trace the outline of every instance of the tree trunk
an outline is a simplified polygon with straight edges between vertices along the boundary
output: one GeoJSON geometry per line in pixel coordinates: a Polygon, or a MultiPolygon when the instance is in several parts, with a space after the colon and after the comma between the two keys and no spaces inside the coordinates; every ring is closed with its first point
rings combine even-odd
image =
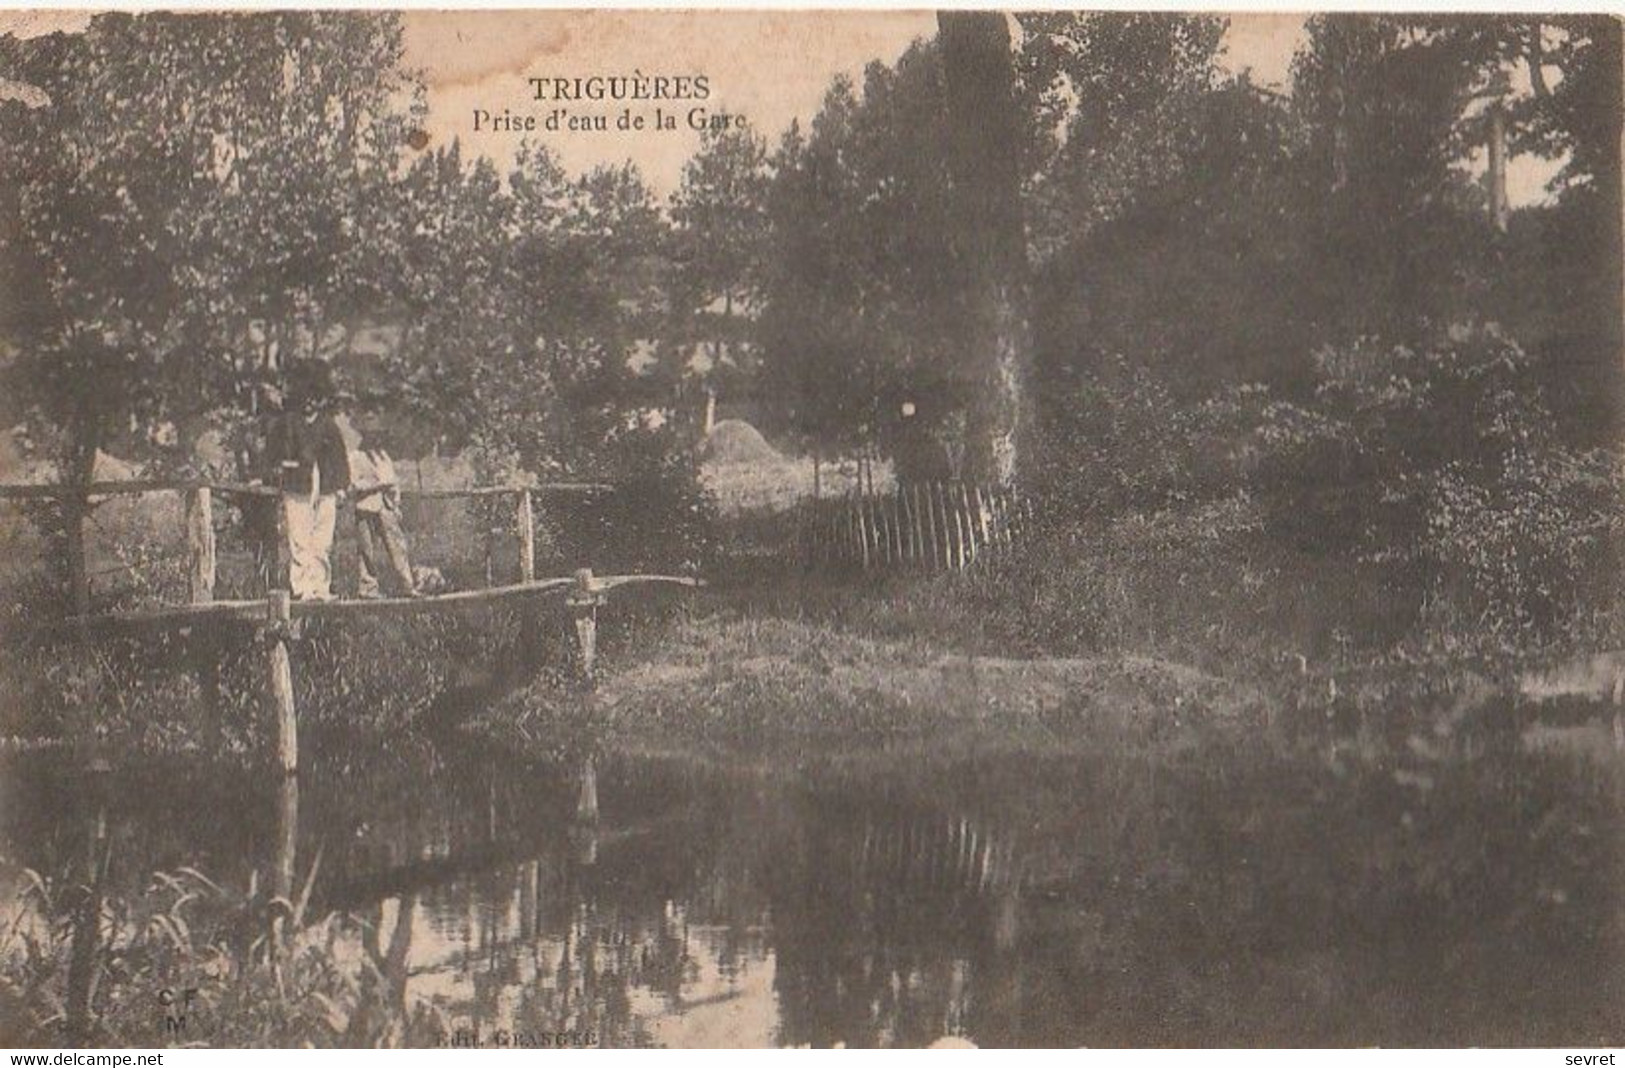
{"type": "Polygon", "coordinates": [[[1492,221],[1497,230],[1504,233],[1508,226],[1509,206],[1507,190],[1506,153],[1506,115],[1500,103],[1490,105],[1488,119],[1488,138],[1487,153],[1488,157],[1487,180],[1490,212],[1492,221]]]}
{"type": "Polygon", "coordinates": [[[1544,72],[1545,58],[1542,38],[1543,26],[1537,19],[1529,28],[1526,49],[1526,58],[1532,90],[1537,99],[1544,100],[1550,97],[1550,89],[1544,72]]]}
{"type": "Polygon", "coordinates": [[[66,491],[61,500],[65,581],[71,612],[75,615],[88,615],[90,604],[89,579],[87,563],[86,528],[90,511],[89,487],[93,481],[95,461],[99,446],[96,419],[91,415],[83,415],[76,419],[70,435],[65,466],[66,491]]]}
{"type": "Polygon", "coordinates": [[[971,400],[966,413],[965,478],[1008,485],[1014,481],[1032,429],[1025,387],[1031,360],[1028,270],[1020,194],[1020,151],[1008,17],[998,12],[946,11],[938,14],[949,136],[948,165],[959,228],[954,237],[965,300],[966,328],[962,370],[971,400]]]}

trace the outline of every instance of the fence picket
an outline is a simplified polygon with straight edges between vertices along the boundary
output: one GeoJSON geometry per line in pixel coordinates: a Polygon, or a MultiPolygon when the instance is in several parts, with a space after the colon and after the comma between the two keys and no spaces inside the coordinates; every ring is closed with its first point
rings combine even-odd
{"type": "Polygon", "coordinates": [[[924,522],[927,539],[927,547],[925,557],[926,570],[935,570],[938,565],[938,535],[929,483],[923,483],[920,488],[920,494],[923,499],[924,522]]]}
{"type": "Polygon", "coordinates": [[[1020,539],[1036,514],[1033,502],[1004,486],[932,481],[901,484],[884,493],[865,493],[855,487],[844,497],[805,501],[800,543],[807,562],[859,567],[866,571],[883,568],[916,568],[923,571],[964,570],[980,557],[1020,539]]]}
{"type": "Polygon", "coordinates": [[[962,483],[956,487],[960,511],[964,515],[966,558],[967,563],[974,561],[977,553],[976,535],[968,488],[962,483]]]}
{"type": "Polygon", "coordinates": [[[914,559],[917,566],[924,566],[925,550],[924,545],[923,522],[920,512],[918,486],[911,484],[908,488],[911,527],[914,545],[914,559]]]}
{"type": "Polygon", "coordinates": [[[950,570],[952,566],[952,539],[949,518],[945,510],[941,483],[934,481],[931,485],[932,503],[938,526],[939,566],[940,570],[950,570]]]}
{"type": "Polygon", "coordinates": [[[901,516],[901,499],[899,494],[894,492],[888,495],[888,505],[892,518],[892,531],[895,553],[894,559],[901,563],[906,561],[901,516]]]}
{"type": "Polygon", "coordinates": [[[887,565],[894,563],[892,553],[891,532],[886,509],[887,497],[876,496],[872,499],[871,508],[876,518],[877,549],[882,562],[887,565]]]}
{"type": "Polygon", "coordinates": [[[863,569],[868,570],[871,566],[869,526],[867,504],[868,498],[860,488],[856,501],[857,532],[859,541],[859,555],[863,569]]]}
{"type": "Polygon", "coordinates": [[[943,570],[951,570],[953,566],[953,554],[951,518],[947,513],[941,483],[933,482],[931,486],[932,501],[940,528],[940,537],[941,559],[939,567],[943,570]]]}
{"type": "Polygon", "coordinates": [[[969,563],[969,553],[967,543],[968,525],[969,519],[964,507],[960,486],[950,485],[946,490],[953,511],[957,548],[957,568],[962,571],[969,563]]]}
{"type": "Polygon", "coordinates": [[[981,551],[986,551],[989,547],[988,524],[988,518],[981,487],[975,485],[970,489],[979,534],[981,551]]]}

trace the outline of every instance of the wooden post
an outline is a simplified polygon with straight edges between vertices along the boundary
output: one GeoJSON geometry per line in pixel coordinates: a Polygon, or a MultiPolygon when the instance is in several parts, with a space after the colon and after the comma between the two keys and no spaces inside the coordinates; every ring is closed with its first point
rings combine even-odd
{"type": "Polygon", "coordinates": [[[569,600],[573,615],[577,637],[579,657],[578,666],[581,680],[588,688],[594,684],[596,657],[596,609],[598,602],[598,595],[594,588],[592,569],[582,568],[575,572],[575,589],[569,600]]]}
{"type": "Polygon", "coordinates": [[[576,820],[583,822],[596,822],[599,817],[599,808],[595,766],[593,759],[589,757],[584,759],[582,767],[576,814],[576,820]]]}
{"type": "Polygon", "coordinates": [[[279,766],[284,773],[291,774],[298,769],[297,721],[288,644],[292,629],[290,594],[285,590],[272,591],[268,600],[267,625],[265,633],[268,644],[269,671],[268,692],[275,725],[275,738],[279,766]]]}
{"type": "MultiPolygon", "coordinates": [[[[111,856],[108,844],[105,808],[99,807],[88,828],[84,894],[71,914],[71,933],[66,982],[65,1020],[69,1044],[77,1048],[89,1044],[94,1017],[93,1007],[101,969],[99,958],[102,954],[101,917],[107,870],[111,856]]],[[[106,788],[99,780],[94,788],[99,792],[106,788]]]]}
{"type": "Polygon", "coordinates": [[[275,524],[275,543],[273,552],[272,571],[267,593],[277,590],[291,590],[291,546],[287,512],[283,495],[279,493],[273,500],[273,508],[275,524]]]}
{"type": "Polygon", "coordinates": [[[199,486],[189,490],[186,497],[185,518],[189,568],[189,596],[191,604],[205,604],[213,601],[216,575],[216,548],[212,514],[212,497],[210,487],[199,486]]]}
{"type": "Polygon", "coordinates": [[[297,775],[284,775],[278,789],[275,850],[272,858],[271,881],[272,897],[281,901],[272,905],[270,931],[272,956],[279,956],[285,947],[285,943],[299,919],[295,913],[295,878],[296,870],[299,796],[297,775]]]}
{"type": "Polygon", "coordinates": [[[520,581],[531,582],[535,577],[535,532],[532,496],[529,488],[520,488],[516,510],[516,523],[519,545],[520,581]]]}

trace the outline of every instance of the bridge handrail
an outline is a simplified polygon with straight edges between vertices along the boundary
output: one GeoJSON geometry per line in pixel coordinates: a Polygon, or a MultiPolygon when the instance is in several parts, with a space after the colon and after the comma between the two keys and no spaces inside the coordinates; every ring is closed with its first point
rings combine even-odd
{"type": "MultiPolygon", "coordinates": [[[[212,502],[215,494],[271,498],[280,496],[281,490],[258,483],[220,482],[203,480],[173,479],[92,482],[78,487],[55,484],[0,484],[0,500],[128,495],[155,492],[184,492],[184,534],[187,544],[188,601],[195,605],[215,602],[216,552],[212,502]]],[[[533,498],[539,494],[607,492],[615,488],[611,484],[583,482],[546,482],[535,485],[513,484],[430,490],[401,490],[404,497],[435,499],[509,497],[513,499],[513,528],[517,536],[520,583],[534,581],[536,527],[533,498]]],[[[77,588],[70,591],[75,606],[89,606],[89,581],[81,575],[77,588]]]]}
{"type": "MultiPolygon", "coordinates": [[[[80,487],[56,483],[0,483],[0,500],[135,495],[158,492],[189,492],[205,489],[222,495],[274,497],[280,495],[280,490],[262,483],[189,479],[95,481],[80,487]]],[[[424,499],[496,496],[523,493],[599,493],[613,490],[613,485],[606,483],[560,481],[530,485],[519,483],[453,488],[423,489],[400,488],[403,496],[424,499]]]]}

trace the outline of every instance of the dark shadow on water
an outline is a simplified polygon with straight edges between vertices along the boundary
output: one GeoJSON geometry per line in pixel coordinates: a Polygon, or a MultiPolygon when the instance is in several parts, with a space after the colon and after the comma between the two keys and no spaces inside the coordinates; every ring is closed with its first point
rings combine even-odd
{"type": "MultiPolygon", "coordinates": [[[[1546,751],[1439,761],[1419,770],[1413,753],[1363,763],[1267,755],[1255,747],[1217,745],[1188,759],[1113,751],[872,759],[845,768],[724,770],[680,759],[601,758],[596,767],[599,819],[579,821],[580,770],[501,756],[425,752],[307,767],[295,788],[178,766],[96,775],[37,754],[4,767],[3,842],[8,899],[27,869],[81,883],[95,856],[106,866],[89,890],[113,900],[140,898],[158,873],[191,866],[226,886],[262,885],[295,899],[314,867],[306,918],[344,913],[329,949],[361,993],[337,1042],[360,1042],[391,1018],[398,1041],[541,1041],[564,1031],[609,1044],[922,1044],[954,1034],[988,1045],[1306,1044],[1337,1045],[1616,1044],[1624,1037],[1618,779],[1612,767],[1546,751]]],[[[92,1013],[113,993],[107,978],[82,996],[92,1013]]]]}

